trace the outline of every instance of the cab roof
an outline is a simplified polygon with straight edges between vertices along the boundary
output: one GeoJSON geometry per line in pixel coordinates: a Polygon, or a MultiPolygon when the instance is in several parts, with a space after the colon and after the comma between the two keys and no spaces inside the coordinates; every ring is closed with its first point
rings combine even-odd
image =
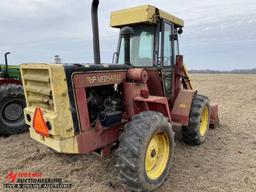
{"type": "Polygon", "coordinates": [[[177,27],[184,27],[184,21],[181,19],[168,13],[161,10],[151,5],[145,5],[137,7],[121,10],[115,11],[111,13],[111,17],[110,22],[111,27],[120,28],[129,25],[134,25],[142,23],[150,24],[154,24],[157,22],[158,14],[157,14],[159,10],[159,12],[160,18],[164,19],[172,23],[177,27]]]}

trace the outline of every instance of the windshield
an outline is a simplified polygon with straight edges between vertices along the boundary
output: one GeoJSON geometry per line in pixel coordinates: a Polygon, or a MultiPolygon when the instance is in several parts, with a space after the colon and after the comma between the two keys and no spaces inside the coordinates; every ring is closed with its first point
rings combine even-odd
{"type": "MultiPolygon", "coordinates": [[[[134,33],[134,35],[131,40],[131,64],[134,66],[144,66],[142,67],[149,66],[153,66],[153,57],[154,37],[154,26],[150,25],[141,25],[139,26],[133,27],[134,33]]],[[[121,44],[119,52],[119,56],[118,63],[120,64],[124,64],[124,40],[122,37],[121,42],[121,44]]]]}

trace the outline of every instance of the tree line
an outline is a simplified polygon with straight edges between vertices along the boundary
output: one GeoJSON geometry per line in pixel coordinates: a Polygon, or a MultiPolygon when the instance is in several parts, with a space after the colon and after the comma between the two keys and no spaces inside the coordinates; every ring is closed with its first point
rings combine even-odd
{"type": "Polygon", "coordinates": [[[189,73],[194,74],[256,74],[256,68],[252,69],[234,69],[229,71],[213,70],[207,70],[209,69],[203,70],[190,70],[189,73]]]}

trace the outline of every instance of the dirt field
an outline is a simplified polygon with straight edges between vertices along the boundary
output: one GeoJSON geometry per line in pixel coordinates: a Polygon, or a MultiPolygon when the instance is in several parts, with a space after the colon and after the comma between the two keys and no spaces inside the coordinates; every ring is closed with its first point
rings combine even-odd
{"type": "MultiPolygon", "coordinates": [[[[159,190],[161,192],[196,192],[200,191],[205,192],[251,192],[256,191],[256,83],[256,75],[193,75],[192,77],[195,88],[199,89],[201,93],[208,95],[213,102],[218,102],[220,106],[220,117],[221,123],[220,127],[215,130],[210,130],[207,142],[201,146],[197,147],[187,146],[181,142],[180,130],[176,128],[176,147],[174,163],[167,181],[159,190]]],[[[57,178],[68,180],[74,185],[71,191],[100,192],[121,192],[125,191],[116,179],[117,172],[114,167],[115,163],[114,152],[109,158],[101,159],[93,155],[72,156],[57,154],[51,151],[46,147],[39,144],[30,139],[28,133],[7,138],[0,138],[0,173],[1,177],[0,184],[2,184],[4,176],[11,170],[16,171],[37,171],[42,172],[44,177],[57,178]]]]}

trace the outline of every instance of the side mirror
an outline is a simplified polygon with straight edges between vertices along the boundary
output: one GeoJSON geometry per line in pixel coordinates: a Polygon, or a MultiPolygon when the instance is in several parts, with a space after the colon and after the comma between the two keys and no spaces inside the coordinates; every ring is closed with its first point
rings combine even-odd
{"type": "Polygon", "coordinates": [[[181,28],[178,29],[178,33],[180,36],[183,32],[183,29],[181,28]]]}
{"type": "Polygon", "coordinates": [[[123,27],[121,30],[120,34],[123,39],[124,37],[124,60],[125,58],[124,63],[127,65],[131,65],[130,58],[130,41],[132,37],[134,34],[134,32],[132,28],[130,27],[123,27]]]}

